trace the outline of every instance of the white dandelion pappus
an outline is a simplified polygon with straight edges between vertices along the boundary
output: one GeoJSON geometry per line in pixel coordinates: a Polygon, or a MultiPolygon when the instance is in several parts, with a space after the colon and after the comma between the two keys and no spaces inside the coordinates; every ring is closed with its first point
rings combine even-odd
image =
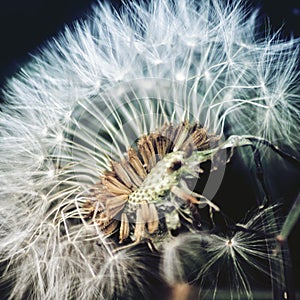
{"type": "MultiPolygon", "coordinates": [[[[264,276],[270,276],[269,271],[268,260],[276,260],[279,258],[274,256],[266,241],[267,238],[272,242],[277,233],[276,226],[277,221],[274,217],[273,211],[274,207],[270,207],[267,209],[255,211],[242,223],[237,224],[242,230],[219,235],[215,234],[207,234],[197,235],[189,233],[181,236],[174,240],[164,248],[162,264],[162,271],[167,281],[171,284],[183,282],[190,282],[196,286],[200,285],[204,288],[198,290],[197,296],[201,299],[218,299],[218,296],[222,296],[225,285],[228,289],[228,299],[255,299],[252,294],[253,284],[257,286],[259,280],[264,280],[264,276]],[[249,277],[253,276],[257,276],[259,273],[259,277],[249,282],[249,277]]],[[[279,274],[273,274],[275,281],[280,278],[279,274]]]]}
{"type": "MultiPolygon", "coordinates": [[[[9,80],[3,93],[7,103],[3,105],[0,118],[1,132],[1,260],[7,266],[2,278],[12,283],[9,299],[154,299],[167,290],[167,284],[175,284],[176,270],[191,260],[198,259],[192,245],[184,250],[189,256],[170,261],[166,255],[173,253],[172,243],[182,246],[182,232],[189,231],[188,237],[198,248],[206,238],[209,246],[205,253],[207,263],[197,271],[199,283],[206,281],[206,275],[219,267],[219,255],[227,251],[217,246],[226,242],[223,237],[205,232],[214,227],[214,215],[220,213],[220,207],[211,201],[220,186],[227,160],[226,149],[252,145],[263,139],[295,151],[299,145],[294,133],[299,125],[299,100],[296,40],[281,41],[272,35],[258,41],[255,33],[256,13],[252,14],[238,1],[228,7],[220,1],[176,1],[172,3],[161,0],[149,4],[133,3],[125,5],[119,14],[107,6],[97,5],[90,19],[76,23],[47,44],[16,77],[9,80]],[[202,173],[209,174],[204,191],[199,191],[197,182],[202,173]],[[202,223],[202,214],[210,214],[206,228],[202,223]],[[158,267],[161,254],[163,263],[158,267]]],[[[252,299],[248,278],[238,260],[232,259],[232,253],[237,253],[245,258],[249,255],[267,261],[272,260],[268,238],[252,232],[253,228],[247,223],[250,231],[237,231],[233,237],[238,243],[231,246],[229,258],[236,263],[235,268],[241,275],[241,281],[233,280],[233,288],[252,299]],[[255,235],[244,244],[243,238],[248,235],[255,235]]],[[[275,225],[269,230],[263,223],[264,235],[275,234],[275,225]]],[[[246,263],[253,265],[250,259],[245,259],[246,263]]],[[[190,281],[187,277],[178,281],[190,281]]]]}

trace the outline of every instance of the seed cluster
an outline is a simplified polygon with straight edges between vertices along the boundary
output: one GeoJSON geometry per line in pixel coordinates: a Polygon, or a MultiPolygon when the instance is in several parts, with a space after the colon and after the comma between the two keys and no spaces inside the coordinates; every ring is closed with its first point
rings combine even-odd
{"type": "Polygon", "coordinates": [[[119,242],[121,243],[130,236],[130,226],[127,214],[125,208],[129,206],[136,212],[135,224],[133,238],[137,242],[148,234],[153,234],[158,228],[159,222],[157,206],[163,200],[163,196],[168,193],[173,192],[178,197],[193,203],[198,203],[196,199],[182,190],[177,186],[181,168],[184,163],[184,159],[189,156],[195,151],[200,151],[208,149],[218,142],[218,137],[214,135],[209,135],[206,129],[196,124],[191,124],[187,122],[183,122],[178,125],[166,124],[157,131],[141,137],[137,143],[137,149],[131,148],[127,151],[127,155],[119,162],[111,161],[111,170],[104,173],[99,183],[95,185],[91,191],[91,195],[90,200],[85,203],[84,208],[86,213],[100,228],[104,234],[109,235],[119,229],[119,242]]]}

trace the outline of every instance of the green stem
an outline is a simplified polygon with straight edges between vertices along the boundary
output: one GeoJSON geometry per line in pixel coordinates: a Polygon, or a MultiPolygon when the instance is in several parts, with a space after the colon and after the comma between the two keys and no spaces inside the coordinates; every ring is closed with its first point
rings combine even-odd
{"type": "Polygon", "coordinates": [[[283,225],[280,233],[278,237],[276,238],[281,242],[286,241],[296,223],[299,220],[300,216],[300,193],[299,193],[297,198],[294,203],[283,225]]]}

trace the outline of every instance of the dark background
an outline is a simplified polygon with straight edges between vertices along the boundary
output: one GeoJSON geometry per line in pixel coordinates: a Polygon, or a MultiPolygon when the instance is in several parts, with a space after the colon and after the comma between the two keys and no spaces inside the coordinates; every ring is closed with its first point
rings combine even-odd
{"type": "MultiPolygon", "coordinates": [[[[22,67],[30,58],[29,53],[33,53],[38,46],[42,45],[45,41],[58,33],[63,28],[65,24],[72,24],[73,21],[79,18],[84,18],[88,12],[91,5],[98,2],[94,0],[0,0],[0,90],[8,79],[22,67]]],[[[269,21],[263,21],[263,24],[269,22],[275,31],[282,27],[282,37],[289,37],[291,36],[300,37],[300,0],[287,0],[283,1],[275,0],[253,0],[248,2],[255,7],[259,8],[263,18],[267,17],[269,21]]],[[[290,240],[295,276],[295,281],[298,291],[300,288],[300,259],[298,254],[300,246],[300,227],[299,222],[293,231],[290,240]]],[[[120,0],[109,1],[117,8],[120,6],[120,0]]],[[[233,169],[228,177],[232,179],[235,171],[233,169]]],[[[239,175],[236,175],[236,180],[239,180],[239,175]]],[[[230,186],[230,183],[225,183],[230,186]]]]}
{"type": "MultiPolygon", "coordinates": [[[[28,53],[33,51],[37,47],[46,40],[57,33],[63,28],[64,24],[71,24],[73,20],[83,17],[88,11],[91,4],[98,2],[95,0],[0,0],[0,87],[5,81],[5,79],[13,74],[25,63],[28,58],[28,53]]],[[[258,7],[264,15],[268,17],[274,30],[279,29],[284,23],[283,34],[287,36],[291,34],[295,36],[300,36],[300,0],[250,0],[249,3],[255,7],[258,7]]],[[[120,5],[121,0],[112,0],[111,3],[117,7],[120,5]]]]}

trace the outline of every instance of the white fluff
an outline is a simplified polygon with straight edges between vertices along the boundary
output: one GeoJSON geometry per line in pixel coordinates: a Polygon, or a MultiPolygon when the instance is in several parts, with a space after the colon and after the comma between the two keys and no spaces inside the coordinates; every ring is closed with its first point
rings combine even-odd
{"type": "Polygon", "coordinates": [[[275,144],[295,150],[300,146],[297,137],[299,126],[299,87],[296,69],[298,55],[297,40],[282,41],[276,36],[264,33],[262,38],[257,35],[256,12],[252,13],[237,0],[233,6],[226,6],[222,0],[201,1],[177,0],[173,1],[158,0],[148,5],[134,2],[124,6],[119,15],[108,6],[97,5],[87,20],[79,21],[48,42],[16,76],[9,80],[3,93],[6,102],[0,113],[1,142],[0,155],[0,238],[1,260],[7,262],[7,269],[3,276],[4,280],[13,279],[10,299],[102,299],[120,298],[134,287],[145,297],[149,297],[145,272],[159,280],[160,275],[152,272],[134,251],[111,252],[110,245],[95,226],[86,224],[81,216],[80,205],[91,185],[97,182],[103,171],[109,168],[108,155],[114,159],[120,159],[127,148],[140,136],[157,128],[167,121],[175,123],[187,119],[201,123],[213,133],[222,134],[253,135],[266,138],[275,144]]]}
{"type": "Polygon", "coordinates": [[[225,284],[228,299],[253,299],[253,291],[257,282],[255,279],[249,280],[253,274],[265,275],[265,277],[258,277],[264,279],[264,283],[269,282],[265,279],[271,276],[279,287],[281,275],[278,270],[270,274],[270,264],[279,262],[283,266],[280,256],[275,256],[271,247],[269,247],[274,241],[273,236],[277,234],[276,227],[276,219],[273,212],[274,206],[264,210],[253,212],[239,226],[246,230],[232,233],[230,237],[225,235],[207,234],[198,235],[194,234],[186,234],[175,239],[165,247],[162,262],[162,271],[167,281],[172,284],[179,282],[186,282],[187,279],[198,278],[192,282],[199,288],[198,296],[200,300],[206,295],[205,299],[216,299],[224,293],[223,289],[225,284]],[[267,238],[264,234],[268,234],[267,238]]]}

